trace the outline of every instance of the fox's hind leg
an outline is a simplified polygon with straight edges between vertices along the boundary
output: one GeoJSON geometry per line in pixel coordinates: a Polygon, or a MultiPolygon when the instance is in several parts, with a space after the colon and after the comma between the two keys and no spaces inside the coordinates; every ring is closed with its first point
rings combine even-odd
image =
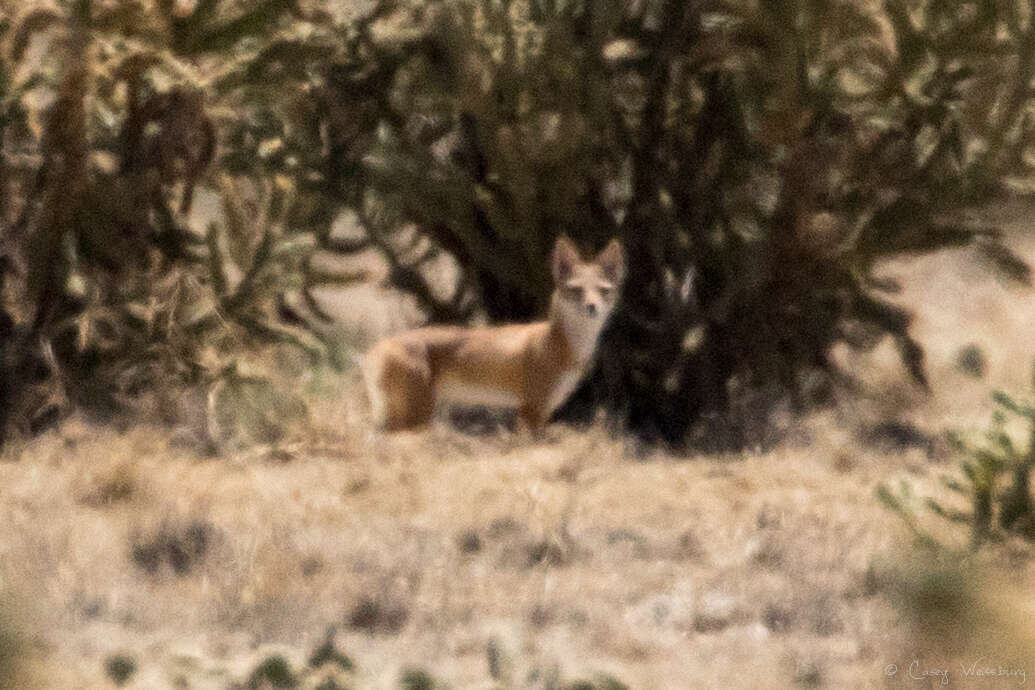
{"type": "Polygon", "coordinates": [[[430,368],[427,362],[414,356],[404,348],[393,343],[386,343],[368,355],[364,370],[374,423],[380,428],[390,431],[420,426],[430,422],[434,409],[434,393],[430,368]]]}
{"type": "Polygon", "coordinates": [[[380,385],[382,360],[376,350],[367,353],[362,361],[361,368],[373,423],[377,428],[385,428],[388,417],[388,409],[386,396],[384,395],[380,385]]]}

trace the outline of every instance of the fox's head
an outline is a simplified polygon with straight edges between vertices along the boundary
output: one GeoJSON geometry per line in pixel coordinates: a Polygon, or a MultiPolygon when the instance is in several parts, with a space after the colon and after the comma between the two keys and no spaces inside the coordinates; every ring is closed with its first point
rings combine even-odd
{"type": "Polygon", "coordinates": [[[565,317],[576,321],[602,324],[612,312],[618,297],[619,289],[625,275],[625,262],[623,249],[617,239],[613,239],[600,254],[591,260],[584,262],[573,242],[564,235],[557,240],[552,254],[551,267],[555,285],[554,305],[561,310],[565,317]]]}

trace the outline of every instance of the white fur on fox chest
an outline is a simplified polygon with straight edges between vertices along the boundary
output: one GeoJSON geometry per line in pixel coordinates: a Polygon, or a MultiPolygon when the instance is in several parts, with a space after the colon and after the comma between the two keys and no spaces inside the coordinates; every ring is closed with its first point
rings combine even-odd
{"type": "Polygon", "coordinates": [[[587,373],[597,347],[600,334],[606,321],[607,315],[588,316],[579,310],[566,305],[561,309],[564,334],[576,362],[572,368],[564,372],[555,383],[549,397],[546,411],[547,417],[566,402],[587,373]]]}
{"type": "Polygon", "coordinates": [[[547,404],[546,415],[550,415],[565,402],[566,402],[582,379],[585,371],[581,369],[572,369],[562,374],[556,382],[552,390],[547,404]]]}

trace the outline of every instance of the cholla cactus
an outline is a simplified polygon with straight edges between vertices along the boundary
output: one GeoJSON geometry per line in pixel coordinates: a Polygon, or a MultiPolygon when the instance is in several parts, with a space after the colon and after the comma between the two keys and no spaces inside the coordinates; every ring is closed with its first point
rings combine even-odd
{"type": "Polygon", "coordinates": [[[288,343],[318,360],[327,346],[315,309],[293,308],[315,285],[354,278],[316,272],[308,258],[329,237],[332,212],[301,218],[306,170],[297,165],[277,170],[266,157],[249,157],[248,147],[255,132],[287,121],[309,86],[306,60],[330,50],[322,34],[297,33],[294,3],[268,0],[246,8],[218,0],[105,3],[77,0],[65,6],[38,5],[24,9],[7,27],[0,123],[5,130],[0,166],[0,198],[18,200],[3,207],[3,293],[0,305],[0,387],[0,437],[35,431],[76,404],[109,410],[129,408],[141,392],[153,386],[218,385],[233,368],[233,350],[220,346],[229,343],[288,343]],[[204,233],[189,223],[195,191],[202,184],[222,195],[225,214],[204,233]],[[37,64],[28,51],[37,39],[50,47],[37,64]],[[270,71],[281,75],[278,98],[268,98],[270,71]],[[44,112],[35,104],[52,101],[44,112]],[[209,353],[228,351],[214,361],[209,353]]]}

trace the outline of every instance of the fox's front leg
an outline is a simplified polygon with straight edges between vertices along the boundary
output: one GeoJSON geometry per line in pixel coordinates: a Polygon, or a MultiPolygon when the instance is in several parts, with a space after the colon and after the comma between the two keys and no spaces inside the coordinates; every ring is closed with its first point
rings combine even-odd
{"type": "Polygon", "coordinates": [[[518,416],[521,426],[525,428],[535,440],[541,440],[544,436],[545,427],[547,422],[547,418],[544,412],[537,406],[525,406],[519,409],[518,416]]]}

